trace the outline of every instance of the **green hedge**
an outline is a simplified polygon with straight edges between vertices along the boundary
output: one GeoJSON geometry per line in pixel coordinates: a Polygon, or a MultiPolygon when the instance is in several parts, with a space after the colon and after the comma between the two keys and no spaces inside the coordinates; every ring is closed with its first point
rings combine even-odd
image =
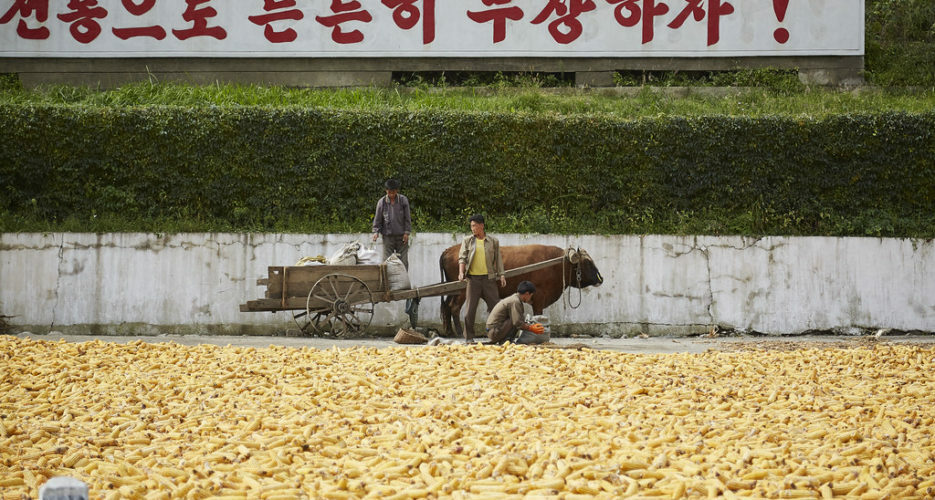
{"type": "Polygon", "coordinates": [[[622,120],[584,116],[558,117],[487,113],[322,111],[306,109],[147,107],[123,108],[0,105],[0,211],[10,216],[55,221],[98,218],[198,220],[209,226],[249,230],[276,229],[287,219],[307,231],[344,227],[366,231],[383,179],[397,175],[414,205],[421,230],[462,226],[465,215],[478,210],[504,225],[509,221],[528,231],[637,232],[656,224],[695,218],[696,224],[677,226],[700,232],[753,232],[803,234],[859,234],[904,235],[898,220],[920,220],[928,228],[935,206],[935,112],[835,116],[830,118],[748,118],[724,116],[622,120]]]}
{"type": "Polygon", "coordinates": [[[865,64],[867,81],[875,85],[890,86],[916,86],[930,88],[935,84],[935,3],[931,0],[866,0],[865,39],[865,64]]]}

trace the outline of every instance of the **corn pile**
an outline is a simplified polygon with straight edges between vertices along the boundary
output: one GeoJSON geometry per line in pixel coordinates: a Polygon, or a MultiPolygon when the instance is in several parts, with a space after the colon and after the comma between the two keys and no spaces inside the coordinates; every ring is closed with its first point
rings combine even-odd
{"type": "Polygon", "coordinates": [[[37,497],[39,486],[55,475],[70,475],[89,483],[92,498],[241,498],[282,499],[309,498],[666,498],[935,498],[935,349],[884,344],[853,349],[812,349],[784,352],[709,352],[702,354],[631,355],[604,351],[541,349],[525,346],[458,346],[336,349],[250,348],[160,344],[64,343],[0,337],[0,495],[3,499],[37,497]]]}

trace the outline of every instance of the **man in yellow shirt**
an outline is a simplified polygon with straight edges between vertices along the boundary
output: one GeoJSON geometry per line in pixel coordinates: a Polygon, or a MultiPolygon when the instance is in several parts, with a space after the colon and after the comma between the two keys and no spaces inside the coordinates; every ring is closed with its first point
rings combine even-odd
{"type": "Polygon", "coordinates": [[[459,254],[459,280],[467,280],[466,299],[467,305],[464,322],[464,331],[465,341],[474,342],[474,325],[478,301],[483,298],[487,306],[488,314],[499,301],[499,293],[497,289],[497,279],[501,287],[506,287],[506,282],[503,264],[498,240],[485,232],[485,220],[482,215],[476,214],[469,218],[472,235],[465,238],[462,243],[459,254]]]}

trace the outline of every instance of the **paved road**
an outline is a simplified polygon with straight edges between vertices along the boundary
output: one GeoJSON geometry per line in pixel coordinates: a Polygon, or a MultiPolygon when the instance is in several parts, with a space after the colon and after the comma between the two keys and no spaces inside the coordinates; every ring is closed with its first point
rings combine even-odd
{"type": "MultiPolygon", "coordinates": [[[[839,346],[856,345],[869,342],[887,342],[935,345],[935,336],[913,336],[899,335],[876,338],[856,336],[739,336],[712,338],[660,337],[614,339],[610,338],[554,338],[553,343],[564,346],[584,346],[589,348],[630,353],[699,353],[710,349],[729,350],[750,346],[784,348],[831,345],[839,346]]],[[[62,339],[68,342],[81,342],[99,340],[107,342],[126,343],[138,340],[149,342],[173,342],[184,345],[212,344],[219,345],[266,347],[272,345],[292,347],[311,347],[319,349],[340,348],[363,346],[378,348],[401,345],[393,342],[391,338],[345,340],[339,339],[260,336],[211,336],[189,335],[124,336],[65,335],[54,332],[47,335],[23,333],[16,337],[58,341],[62,339]]],[[[426,346],[414,345],[408,347],[421,348],[426,346]]]]}

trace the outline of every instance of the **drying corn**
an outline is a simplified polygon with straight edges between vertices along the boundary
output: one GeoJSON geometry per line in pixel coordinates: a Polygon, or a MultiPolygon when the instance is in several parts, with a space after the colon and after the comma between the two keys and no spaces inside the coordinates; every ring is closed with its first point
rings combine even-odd
{"type": "Polygon", "coordinates": [[[0,499],[37,498],[39,487],[52,476],[69,475],[87,482],[94,498],[245,498],[276,499],[317,498],[677,498],[935,498],[935,349],[885,344],[854,349],[812,349],[784,352],[709,352],[702,354],[631,355],[604,351],[540,349],[523,346],[441,346],[433,348],[268,349],[163,344],[64,343],[0,337],[0,499]]]}

